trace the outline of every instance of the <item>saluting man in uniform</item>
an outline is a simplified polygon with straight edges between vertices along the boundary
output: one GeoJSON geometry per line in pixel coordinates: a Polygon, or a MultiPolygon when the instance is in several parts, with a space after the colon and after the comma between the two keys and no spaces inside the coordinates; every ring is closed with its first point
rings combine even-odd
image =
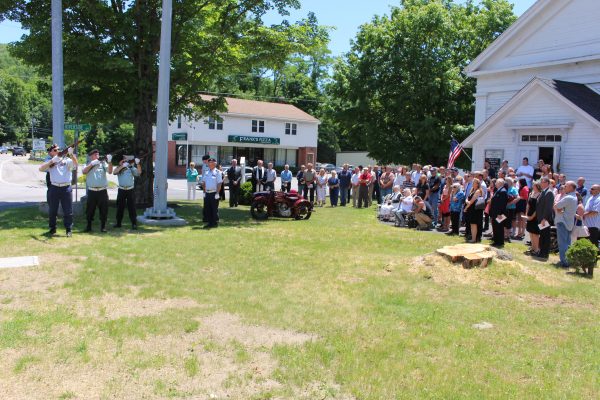
{"type": "Polygon", "coordinates": [[[108,212],[108,196],[107,189],[108,185],[107,172],[112,174],[113,170],[112,162],[112,155],[106,155],[106,161],[99,161],[99,151],[95,149],[89,153],[90,161],[82,171],[86,176],[86,180],[88,192],[87,206],[86,208],[87,224],[85,232],[90,232],[92,229],[92,222],[94,218],[96,207],[99,209],[101,225],[101,232],[107,232],[106,227],[108,212]]]}
{"type": "Polygon", "coordinates": [[[48,150],[50,159],[40,166],[39,170],[42,172],[49,172],[50,185],[48,187],[48,192],[47,197],[49,209],[49,230],[48,234],[53,235],[56,233],[56,221],[59,204],[61,205],[63,213],[63,221],[67,237],[72,237],[72,226],[73,220],[72,203],[71,172],[78,167],[77,159],[73,154],[73,148],[68,147],[68,158],[58,156],[59,149],[57,144],[53,144],[48,150]]]}
{"type": "Polygon", "coordinates": [[[213,158],[209,158],[208,163],[209,168],[204,172],[202,184],[205,195],[204,200],[204,210],[206,210],[206,214],[207,224],[203,228],[212,228],[218,226],[218,206],[219,194],[223,180],[221,172],[216,167],[216,160],[213,158]]]}
{"type": "Polygon", "coordinates": [[[126,204],[128,210],[129,218],[131,222],[131,226],[133,230],[137,230],[137,217],[135,205],[135,192],[134,188],[135,182],[135,177],[139,177],[141,173],[140,158],[136,158],[130,162],[124,159],[120,161],[119,165],[113,172],[118,178],[118,187],[117,204],[116,223],[113,228],[121,228],[121,225],[126,204]]]}

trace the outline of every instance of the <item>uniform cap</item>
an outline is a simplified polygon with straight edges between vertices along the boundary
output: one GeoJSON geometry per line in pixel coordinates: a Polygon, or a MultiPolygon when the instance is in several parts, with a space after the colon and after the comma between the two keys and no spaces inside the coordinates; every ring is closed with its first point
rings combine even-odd
{"type": "Polygon", "coordinates": [[[100,153],[99,152],[99,150],[98,149],[94,149],[92,150],[87,154],[90,156],[94,154],[100,153]]]}

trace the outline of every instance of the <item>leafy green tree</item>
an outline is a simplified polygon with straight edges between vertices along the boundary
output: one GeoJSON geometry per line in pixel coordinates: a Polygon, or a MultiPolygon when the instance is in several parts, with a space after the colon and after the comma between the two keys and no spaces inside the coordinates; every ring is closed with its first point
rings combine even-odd
{"type": "Polygon", "coordinates": [[[506,0],[485,0],[477,4],[471,0],[459,3],[449,0],[403,0],[400,7],[393,8],[390,16],[375,17],[372,22],[361,26],[350,52],[334,66],[333,81],[327,90],[333,100],[329,112],[330,117],[339,124],[341,141],[344,147],[367,149],[372,157],[384,163],[432,162],[437,164],[446,162],[451,134],[461,140],[472,131],[474,114],[473,95],[476,83],[464,75],[463,68],[482,51],[515,20],[511,4],[506,0]]]}
{"type": "MultiPolygon", "coordinates": [[[[161,0],[131,0],[91,1],[63,0],[63,22],[65,102],[75,118],[85,122],[132,121],[135,128],[133,148],[135,153],[144,153],[152,148],[152,127],[155,120],[158,79],[158,59],[160,35],[161,0]]],[[[297,44],[289,39],[289,26],[264,26],[260,17],[268,11],[274,9],[284,16],[287,8],[300,6],[298,0],[173,0],[172,60],[171,65],[171,116],[183,114],[198,118],[225,108],[222,97],[207,102],[201,99],[199,93],[212,85],[217,77],[246,72],[258,67],[283,65],[288,54],[295,52],[297,44]]],[[[30,32],[10,47],[12,53],[29,64],[36,66],[44,73],[49,74],[51,69],[49,2],[30,0],[0,0],[0,20],[4,18],[19,22],[30,32]]],[[[153,197],[153,169],[152,158],[144,160],[144,172],[136,188],[138,203],[151,204],[153,197]]]]}

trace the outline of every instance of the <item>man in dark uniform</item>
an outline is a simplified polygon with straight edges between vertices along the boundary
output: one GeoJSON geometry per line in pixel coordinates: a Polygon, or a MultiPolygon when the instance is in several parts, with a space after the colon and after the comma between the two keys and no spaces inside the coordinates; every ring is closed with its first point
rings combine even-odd
{"type": "Polygon", "coordinates": [[[501,217],[507,218],[507,212],[508,196],[506,188],[504,186],[505,181],[501,178],[496,179],[494,195],[491,200],[489,214],[492,223],[493,235],[493,246],[500,247],[504,246],[504,228],[505,224],[504,220],[498,221],[498,217],[503,218],[501,217]]]}
{"type": "Polygon", "coordinates": [[[540,230],[540,241],[539,245],[540,249],[538,253],[533,256],[544,259],[547,259],[549,255],[551,242],[550,232],[550,228],[553,224],[553,220],[554,194],[549,188],[550,183],[548,177],[542,177],[540,181],[542,187],[542,191],[538,198],[536,206],[536,217],[538,224],[547,223],[548,227],[540,230]]]}
{"type": "Polygon", "coordinates": [[[232,159],[231,163],[231,167],[227,171],[227,176],[229,184],[229,195],[230,193],[229,202],[229,207],[237,207],[239,200],[239,193],[242,174],[241,167],[237,165],[237,159],[232,159]]]}
{"type": "Polygon", "coordinates": [[[207,224],[203,228],[212,228],[218,226],[218,207],[219,193],[222,183],[222,174],[216,167],[216,161],[213,157],[208,160],[209,169],[203,174],[203,180],[202,182],[204,194],[204,208],[206,211],[207,224]]]}

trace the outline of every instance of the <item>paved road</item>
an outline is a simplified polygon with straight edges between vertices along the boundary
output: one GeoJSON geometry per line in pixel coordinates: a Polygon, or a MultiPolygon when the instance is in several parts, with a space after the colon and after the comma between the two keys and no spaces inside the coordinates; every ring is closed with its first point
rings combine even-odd
{"type": "MultiPolygon", "coordinates": [[[[31,162],[25,157],[14,157],[11,155],[0,155],[0,210],[13,207],[18,207],[35,205],[46,200],[45,174],[40,172],[38,163],[31,162]]],[[[169,200],[185,200],[187,197],[187,185],[185,179],[177,178],[172,178],[168,180],[168,191],[167,196],[169,200]]],[[[116,199],[117,193],[117,188],[107,190],[111,199],[116,199]]],[[[109,175],[109,181],[117,182],[117,178],[113,175],[109,175]]],[[[78,197],[84,196],[85,191],[80,189],[78,192],[78,197]]],[[[201,191],[197,192],[197,200],[201,198],[201,191]]],[[[276,183],[276,188],[280,188],[279,177],[276,183]]],[[[296,183],[294,178],[293,188],[296,188],[296,183]]],[[[74,201],[76,193],[74,189],[73,194],[74,201]]],[[[81,166],[79,170],[79,175],[81,175],[81,166]]]]}

